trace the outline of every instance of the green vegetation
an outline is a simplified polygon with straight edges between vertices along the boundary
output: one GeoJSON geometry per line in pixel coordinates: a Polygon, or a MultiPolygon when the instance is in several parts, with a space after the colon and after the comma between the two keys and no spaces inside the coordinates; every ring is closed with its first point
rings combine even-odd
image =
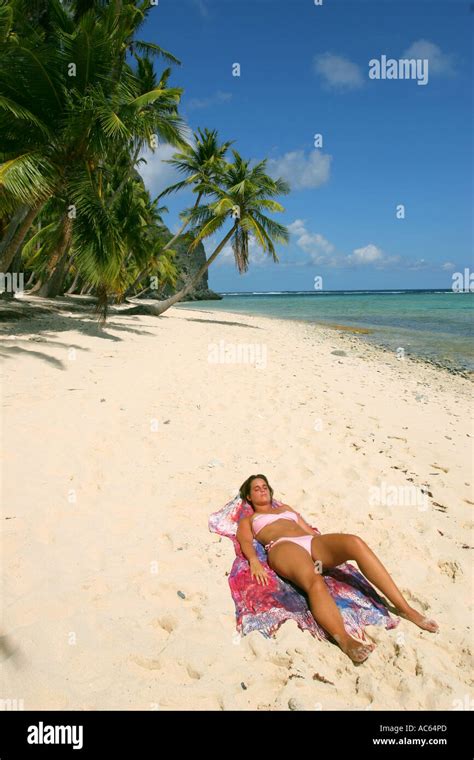
{"type": "Polygon", "coordinates": [[[222,231],[220,241],[203,266],[177,294],[150,307],[151,313],[159,314],[188,295],[227,243],[231,243],[239,273],[248,269],[250,237],[277,262],[276,244],[288,241],[288,231],[265,214],[284,210],[275,197],[290,191],[285,182],[268,177],[264,160],[253,167],[234,150],[231,163],[226,158],[231,142],[220,143],[216,130],[200,129],[192,135],[178,111],[183,89],[169,86],[172,68],[181,62],[157,45],[139,40],[141,29],[152,3],[122,0],[0,0],[0,272],[24,272],[28,292],[47,297],[69,294],[94,294],[104,320],[108,302],[118,302],[146,291],[151,277],[163,287],[177,284],[173,245],[178,238],[189,240],[189,256],[201,240],[222,231]],[[184,178],[152,200],[138,172],[141,152],[166,142],[177,149],[171,161],[184,178]],[[195,204],[181,213],[182,227],[172,238],[162,218],[167,207],[157,205],[163,197],[189,187],[196,196],[195,204]],[[154,68],[162,61],[166,67],[159,75],[154,68]]]}

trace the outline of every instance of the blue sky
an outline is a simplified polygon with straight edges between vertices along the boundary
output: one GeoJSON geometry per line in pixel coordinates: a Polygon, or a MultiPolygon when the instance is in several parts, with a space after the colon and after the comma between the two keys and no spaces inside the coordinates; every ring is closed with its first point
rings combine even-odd
{"type": "MultiPolygon", "coordinates": [[[[313,290],[315,276],[321,276],[324,290],[372,288],[451,288],[452,274],[472,264],[472,30],[474,7],[470,2],[433,0],[325,0],[318,7],[310,0],[158,0],[141,31],[140,38],[156,42],[179,58],[183,65],[174,67],[168,84],[185,88],[180,111],[192,131],[201,128],[217,129],[221,140],[232,140],[242,157],[260,160],[267,157],[269,173],[288,179],[292,192],[280,199],[286,211],[274,216],[291,230],[290,245],[278,246],[279,264],[275,264],[252,243],[250,269],[239,276],[228,247],[209,269],[210,287],[218,291],[313,290]],[[402,78],[400,69],[391,69],[398,78],[369,78],[369,61],[408,58],[428,62],[426,85],[422,67],[415,78],[402,78]],[[314,134],[322,134],[322,147],[314,148],[314,134]],[[231,75],[234,63],[240,63],[241,77],[231,75]],[[398,206],[404,205],[404,218],[397,218],[398,206]]],[[[160,145],[141,172],[153,196],[177,179],[170,166],[161,162],[174,152],[169,145],[160,145]]],[[[177,229],[179,212],[193,203],[193,194],[182,192],[163,201],[170,209],[164,220],[172,230],[177,229]]],[[[206,252],[211,253],[218,239],[206,241],[206,252]]]]}

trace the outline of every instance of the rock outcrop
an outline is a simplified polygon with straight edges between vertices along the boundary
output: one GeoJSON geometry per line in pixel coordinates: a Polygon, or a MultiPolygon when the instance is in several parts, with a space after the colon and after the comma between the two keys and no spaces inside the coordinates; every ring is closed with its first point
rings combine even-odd
{"type": "MultiPolygon", "coordinates": [[[[188,280],[188,278],[193,276],[203,264],[206,260],[206,253],[201,241],[192,253],[188,253],[188,248],[192,238],[189,234],[185,234],[176,240],[171,248],[177,252],[174,261],[179,273],[177,282],[174,288],[167,286],[159,291],[153,292],[153,297],[162,300],[168,297],[181,289],[188,280]]],[[[223,297],[209,289],[208,284],[208,271],[207,269],[201,279],[194,289],[184,300],[188,301],[205,300],[219,300],[223,297]]],[[[172,237],[171,231],[169,236],[172,237]]]]}

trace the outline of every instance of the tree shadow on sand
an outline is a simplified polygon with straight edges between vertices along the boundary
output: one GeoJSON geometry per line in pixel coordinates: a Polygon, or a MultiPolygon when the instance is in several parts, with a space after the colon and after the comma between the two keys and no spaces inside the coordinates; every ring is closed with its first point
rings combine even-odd
{"type": "Polygon", "coordinates": [[[20,299],[0,300],[0,356],[8,359],[20,354],[26,354],[45,361],[58,369],[65,369],[66,365],[62,361],[43,352],[34,349],[32,344],[36,343],[38,348],[45,346],[74,348],[79,351],[89,351],[89,349],[70,342],[64,342],[55,338],[58,333],[76,331],[82,334],[118,343],[130,335],[155,335],[152,331],[132,325],[140,318],[127,313],[127,309],[113,310],[105,324],[100,323],[94,310],[96,304],[94,299],[78,301],[68,297],[49,299],[23,297],[20,299]]]}

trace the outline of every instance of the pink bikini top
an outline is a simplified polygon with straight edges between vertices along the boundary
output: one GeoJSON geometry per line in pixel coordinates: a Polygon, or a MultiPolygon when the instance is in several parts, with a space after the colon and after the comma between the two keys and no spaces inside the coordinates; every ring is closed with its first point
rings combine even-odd
{"type": "Polygon", "coordinates": [[[291,519],[298,523],[298,516],[295,512],[289,511],[285,511],[277,514],[257,513],[252,519],[252,530],[255,537],[259,531],[267,525],[279,519],[291,519]],[[254,524],[257,519],[259,522],[259,526],[257,530],[254,529],[254,524]]]}

